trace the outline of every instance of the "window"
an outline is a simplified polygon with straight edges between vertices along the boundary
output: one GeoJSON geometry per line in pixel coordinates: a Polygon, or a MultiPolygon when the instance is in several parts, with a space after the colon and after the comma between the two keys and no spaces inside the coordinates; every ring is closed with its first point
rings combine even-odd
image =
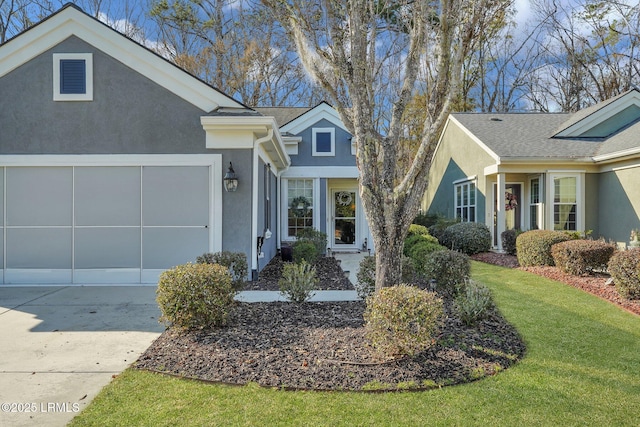
{"type": "Polygon", "coordinates": [[[53,54],[53,97],[54,101],[89,101],[93,100],[93,73],[92,54],[67,53],[69,54],[53,54]]]}
{"type": "Polygon", "coordinates": [[[289,179],[287,182],[287,228],[289,237],[295,237],[299,231],[308,228],[313,228],[313,212],[314,208],[313,203],[314,199],[313,188],[314,181],[311,179],[289,179]]]}
{"type": "Polygon", "coordinates": [[[567,176],[563,177],[553,177],[553,210],[554,230],[569,230],[573,231],[577,230],[577,182],[578,180],[576,176],[567,176]]]}
{"type": "Polygon", "coordinates": [[[476,189],[475,182],[467,181],[465,182],[454,185],[455,197],[455,216],[465,222],[476,222],[476,189]]]}
{"type": "Polygon", "coordinates": [[[335,128],[314,128],[312,131],[312,156],[335,156],[335,128]]]}
{"type": "Polygon", "coordinates": [[[542,219],[542,212],[541,193],[542,189],[540,177],[530,178],[530,187],[529,210],[529,230],[541,229],[543,228],[542,219]]]}

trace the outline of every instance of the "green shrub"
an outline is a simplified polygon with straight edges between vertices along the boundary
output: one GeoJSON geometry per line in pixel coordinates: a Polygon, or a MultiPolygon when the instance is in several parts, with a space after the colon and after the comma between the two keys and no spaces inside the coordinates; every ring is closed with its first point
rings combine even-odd
{"type": "Polygon", "coordinates": [[[427,234],[426,235],[418,234],[414,234],[407,237],[404,242],[403,249],[403,254],[406,256],[410,256],[411,251],[416,245],[424,243],[440,246],[438,240],[434,237],[427,234]]]}
{"type": "Polygon", "coordinates": [[[306,228],[299,231],[296,236],[297,238],[297,242],[309,242],[313,244],[316,250],[317,255],[316,258],[321,256],[325,254],[326,252],[328,242],[327,238],[327,234],[318,230],[311,228],[306,228]]]}
{"type": "Polygon", "coordinates": [[[413,262],[416,272],[420,275],[424,276],[425,267],[425,263],[429,255],[435,252],[444,251],[447,249],[439,244],[432,243],[424,241],[426,242],[421,242],[413,246],[409,252],[408,256],[413,262]]]}
{"type": "Polygon", "coordinates": [[[609,271],[617,289],[621,296],[628,299],[640,299],[640,248],[634,248],[624,251],[616,251],[611,258],[608,265],[609,271]]]}
{"type": "Polygon", "coordinates": [[[470,276],[470,258],[466,255],[462,253],[449,250],[444,250],[431,253],[426,258],[424,263],[422,272],[427,280],[435,280],[437,291],[444,295],[456,296],[464,287],[464,284],[470,276]]]}
{"type": "Polygon", "coordinates": [[[196,262],[202,264],[218,264],[228,268],[232,279],[232,285],[235,290],[238,291],[242,290],[245,285],[248,267],[246,254],[237,252],[223,251],[222,252],[210,253],[206,253],[197,257],[196,262]]]}
{"type": "Polygon", "coordinates": [[[466,284],[464,291],[459,294],[455,299],[455,309],[461,320],[466,325],[471,325],[482,319],[486,318],[489,313],[494,306],[490,290],[480,283],[470,280],[466,284]]]}
{"type": "Polygon", "coordinates": [[[415,235],[429,235],[428,229],[425,226],[416,224],[410,224],[408,231],[407,236],[408,237],[415,235]]]}
{"type": "Polygon", "coordinates": [[[444,217],[439,214],[419,213],[413,221],[414,224],[422,225],[428,228],[436,223],[444,217]]]}
{"type": "Polygon", "coordinates": [[[235,290],[232,285],[232,280],[227,267],[216,264],[189,264],[177,266],[169,270],[163,272],[160,276],[156,293],[157,301],[161,311],[160,321],[167,325],[171,325],[183,329],[199,329],[225,325],[234,301],[235,290]]]}
{"type": "MultiPolygon", "coordinates": [[[[375,256],[366,256],[360,262],[358,271],[356,275],[357,282],[354,286],[358,295],[361,299],[365,299],[375,292],[376,266],[375,256]]],[[[416,278],[416,272],[412,258],[402,256],[402,281],[408,283],[413,283],[416,278]]]]}
{"type": "Polygon", "coordinates": [[[293,246],[293,258],[294,262],[299,263],[305,261],[309,263],[314,263],[318,257],[317,249],[312,242],[306,241],[297,241],[293,246]]]}
{"type": "Polygon", "coordinates": [[[598,270],[606,270],[609,261],[615,250],[615,246],[601,241],[587,240],[581,239],[579,240],[571,240],[558,243],[552,246],[551,251],[555,265],[563,271],[573,275],[579,275],[590,274],[598,270]]]}
{"type": "Polygon", "coordinates": [[[384,288],[369,297],[364,315],[365,325],[365,333],[372,346],[387,356],[402,355],[412,356],[426,349],[430,346],[440,319],[443,315],[443,301],[434,293],[403,284],[396,286],[384,288]]]}
{"type": "Polygon", "coordinates": [[[447,227],[440,240],[442,245],[449,249],[463,252],[468,255],[489,251],[491,244],[491,234],[489,229],[484,223],[468,222],[461,222],[447,227]]]}
{"type": "Polygon", "coordinates": [[[516,240],[518,235],[522,234],[522,230],[510,229],[502,232],[501,237],[502,247],[505,252],[510,255],[516,255],[517,251],[516,244],[516,240]]]}
{"type": "Polygon", "coordinates": [[[306,301],[311,297],[318,282],[315,268],[303,260],[302,262],[285,264],[283,270],[281,279],[279,281],[280,292],[287,297],[291,301],[300,303],[306,301]]]}
{"type": "Polygon", "coordinates": [[[562,231],[540,230],[532,230],[523,233],[518,236],[516,240],[516,248],[518,261],[521,267],[536,266],[554,266],[554,261],[551,252],[551,248],[554,244],[566,241],[571,240],[570,236],[562,231]]]}
{"type": "Polygon", "coordinates": [[[437,222],[429,227],[428,228],[429,234],[434,237],[443,245],[443,235],[446,229],[450,226],[458,223],[461,221],[458,219],[449,219],[442,217],[437,220],[437,222]]]}

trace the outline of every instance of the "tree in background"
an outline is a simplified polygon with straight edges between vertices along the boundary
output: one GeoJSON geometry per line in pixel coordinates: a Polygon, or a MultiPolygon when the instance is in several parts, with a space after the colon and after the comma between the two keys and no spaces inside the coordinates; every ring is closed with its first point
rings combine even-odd
{"type": "Polygon", "coordinates": [[[491,25],[503,17],[512,2],[499,0],[407,0],[393,1],[355,0],[347,1],[329,0],[311,3],[301,0],[264,0],[287,29],[308,72],[329,94],[343,121],[355,139],[357,163],[360,175],[359,190],[376,248],[376,289],[394,285],[401,282],[401,260],[403,241],[409,226],[418,212],[419,203],[428,184],[428,174],[434,149],[449,112],[460,95],[463,66],[466,58],[478,49],[478,41],[491,25]],[[411,165],[401,168],[402,142],[407,138],[406,113],[411,101],[420,102],[423,113],[422,129],[415,139],[417,148],[411,165]],[[382,108],[390,113],[381,121],[378,113],[382,108]],[[424,94],[422,99],[416,98],[416,94],[424,94]]]}

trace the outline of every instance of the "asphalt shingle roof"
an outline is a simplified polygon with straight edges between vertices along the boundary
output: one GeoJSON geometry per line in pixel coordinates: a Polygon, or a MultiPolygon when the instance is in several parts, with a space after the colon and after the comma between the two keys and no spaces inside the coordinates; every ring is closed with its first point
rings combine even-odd
{"type": "Polygon", "coordinates": [[[255,107],[254,109],[264,116],[269,116],[274,117],[279,127],[281,127],[294,120],[302,115],[312,109],[312,107],[255,107]]]}

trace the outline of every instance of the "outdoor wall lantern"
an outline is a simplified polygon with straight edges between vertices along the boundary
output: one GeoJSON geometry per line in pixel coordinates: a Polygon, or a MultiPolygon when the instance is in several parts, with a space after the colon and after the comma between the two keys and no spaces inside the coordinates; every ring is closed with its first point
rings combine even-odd
{"type": "Polygon", "coordinates": [[[237,189],[238,183],[238,179],[236,174],[232,166],[232,165],[231,161],[228,170],[223,179],[224,183],[225,190],[228,192],[235,192],[237,189]]]}

